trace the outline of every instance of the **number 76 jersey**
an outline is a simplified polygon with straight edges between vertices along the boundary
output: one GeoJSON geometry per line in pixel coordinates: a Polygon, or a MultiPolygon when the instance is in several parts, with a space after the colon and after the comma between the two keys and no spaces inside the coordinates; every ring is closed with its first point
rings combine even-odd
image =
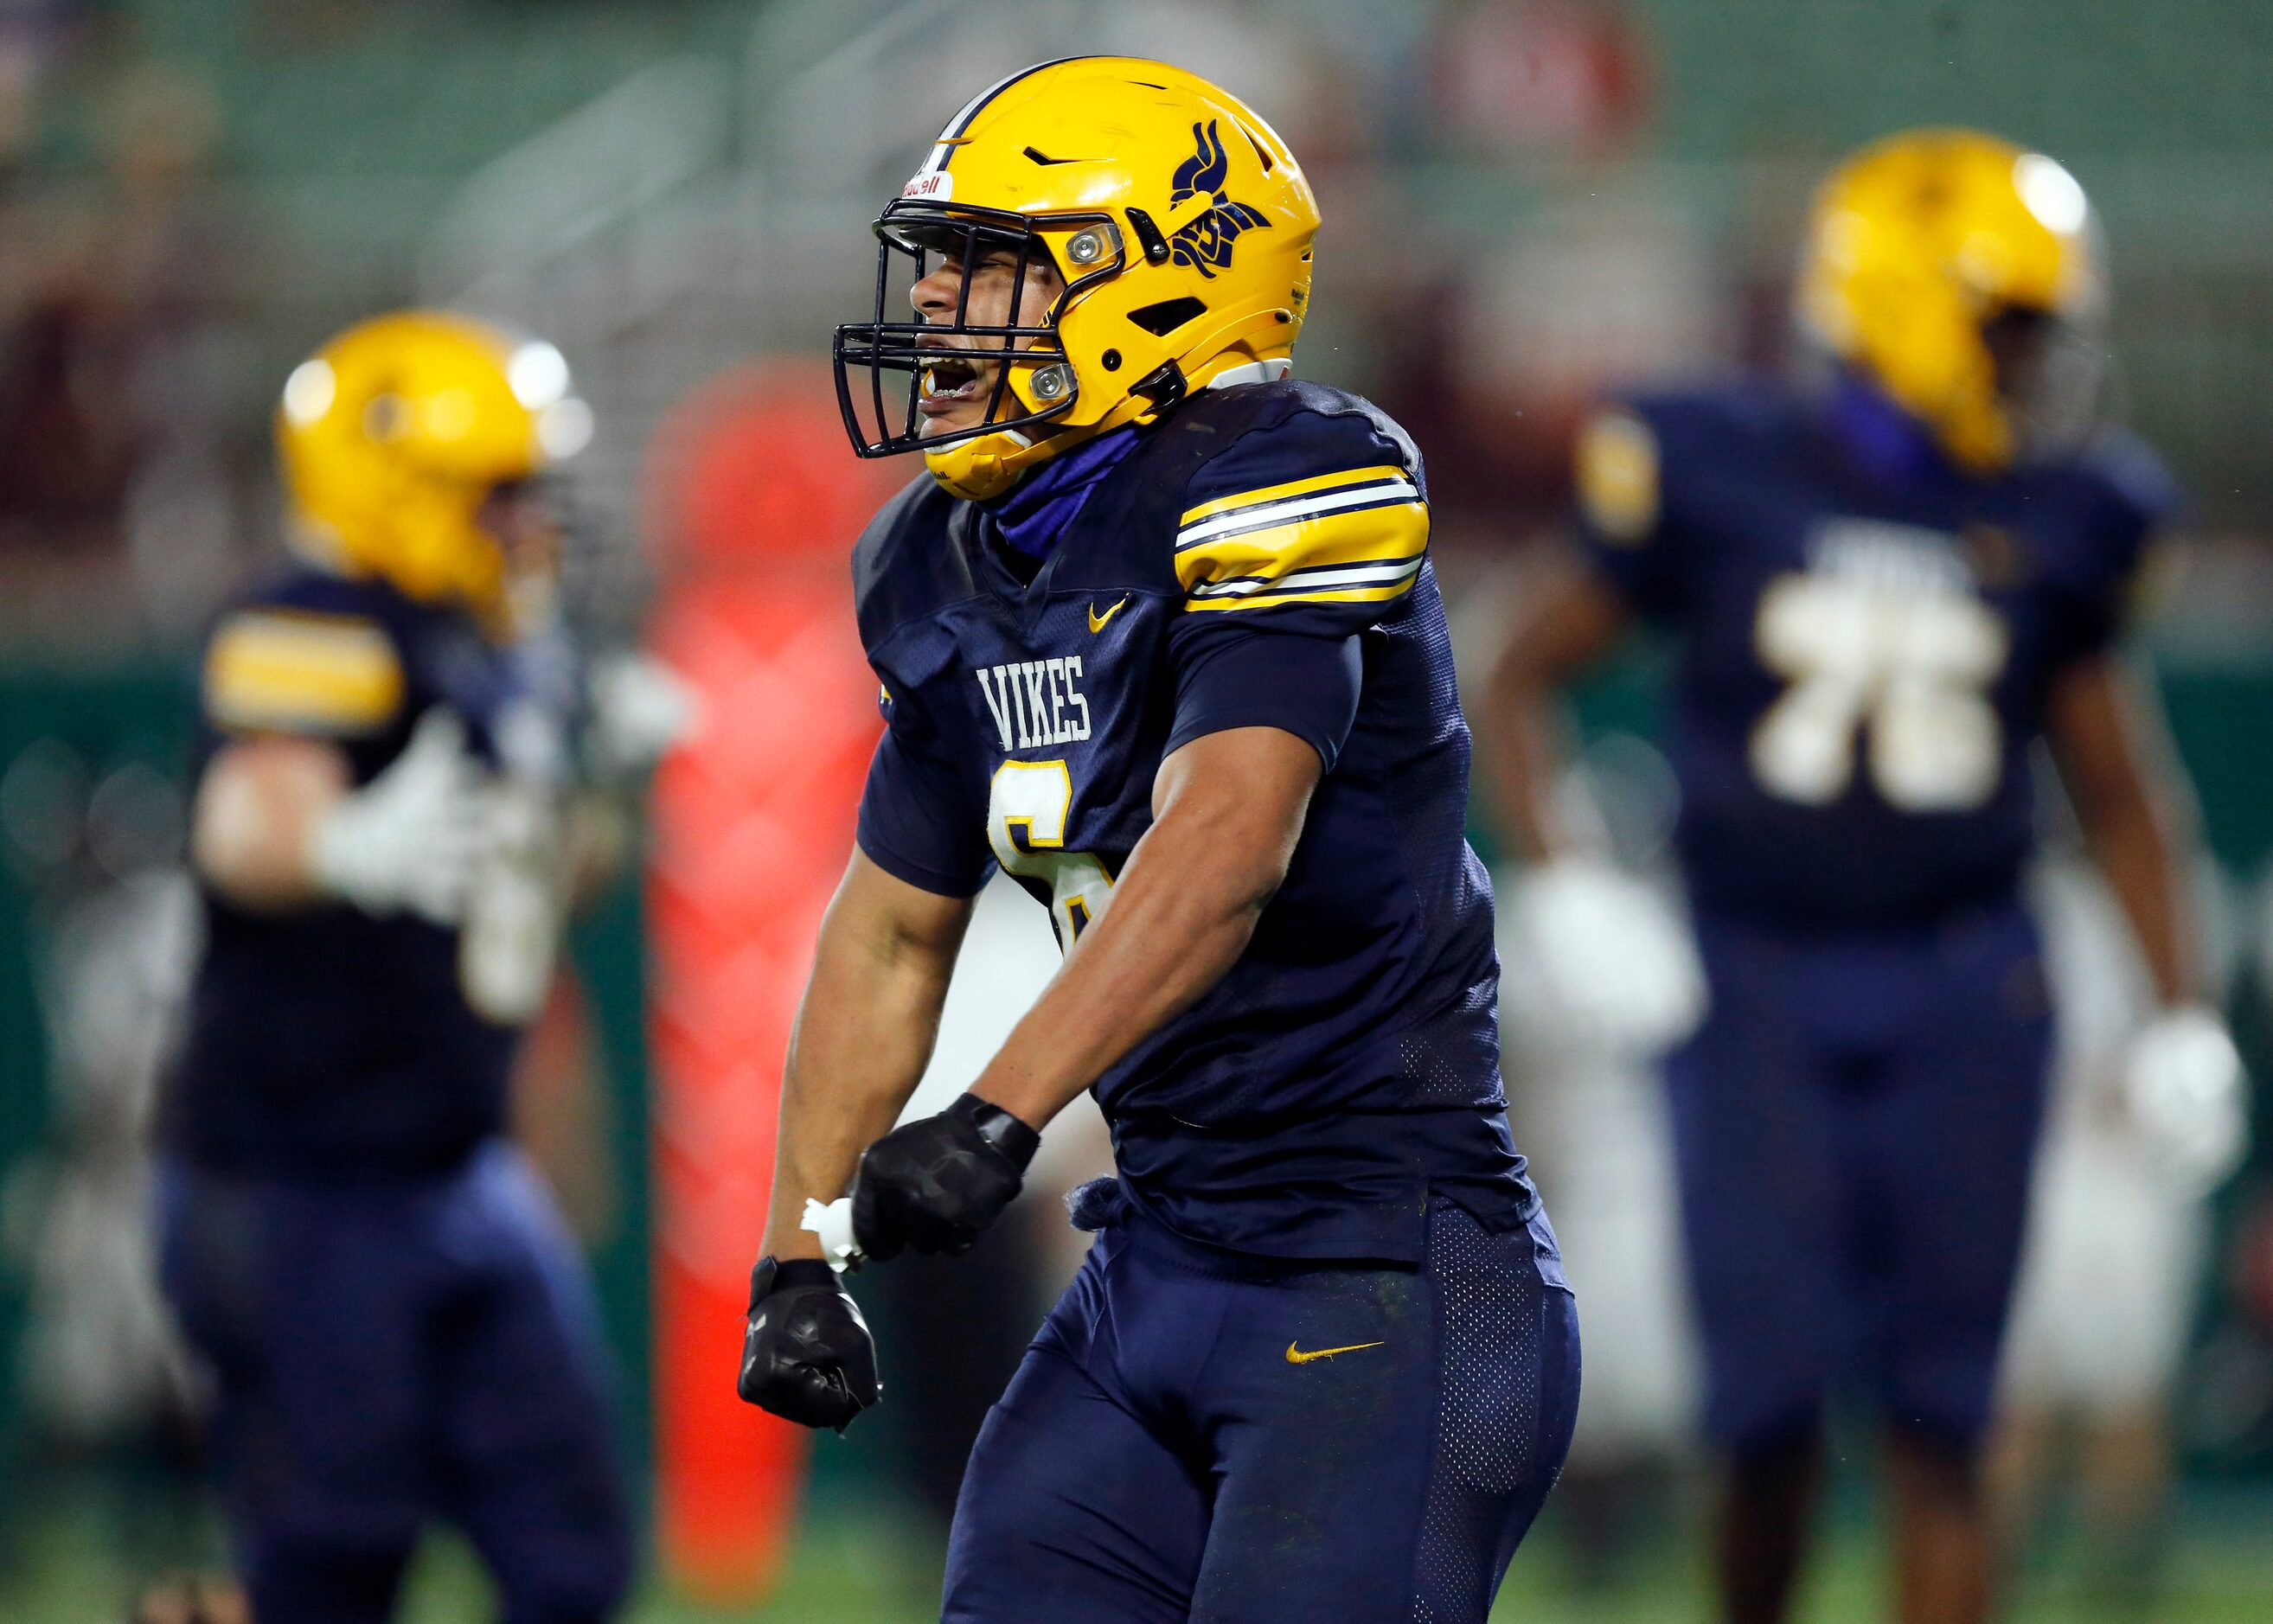
{"type": "Polygon", "coordinates": [[[1856,397],[1856,423],[1834,418],[1830,403],[1773,387],[1740,386],[1640,398],[1599,415],[1580,436],[1580,538],[1594,564],[1633,608],[1678,635],[1669,745],[1682,790],[1681,849],[1693,899],[1706,910],[1790,928],[1898,928],[2011,898],[2035,836],[2028,752],[2043,732],[2049,691],[2062,670],[2103,653],[2119,630],[2143,543],[2175,505],[2165,475],[2143,446],[2110,436],[2074,456],[1970,479],[1938,466],[1895,475],[1871,470],[1855,437],[1898,426],[1880,401],[1856,397]]]}
{"type": "Polygon", "coordinates": [[[880,513],[855,551],[857,612],[887,722],[862,799],[859,841],[870,859],[906,882],[947,896],[973,894],[998,865],[1046,907],[1067,950],[1105,915],[1132,851],[1152,825],[1153,783],[1166,755],[1198,737],[1244,727],[1275,727],[1310,744],[1324,767],[1287,874],[1228,975],[1095,1083],[1130,1196],[1181,1234],[1238,1251],[1299,1258],[1418,1260],[1431,1191],[1457,1200],[1493,1229],[1527,1223],[1535,1201],[1508,1136],[1497,1066],[1497,979],[1488,880],[1463,838],[1470,739],[1459,709],[1443,608],[1426,556],[1428,517],[1420,460],[1401,430],[1360,399],[1283,380],[1199,393],[1152,426],[1061,458],[1008,501],[1041,506],[1055,536],[1039,569],[1015,569],[994,510],[952,498],[924,476],[880,513]]]}

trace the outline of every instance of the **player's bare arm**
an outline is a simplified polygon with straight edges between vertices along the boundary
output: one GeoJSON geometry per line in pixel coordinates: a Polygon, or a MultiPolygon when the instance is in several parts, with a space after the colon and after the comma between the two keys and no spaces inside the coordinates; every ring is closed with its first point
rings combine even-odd
{"type": "MultiPolygon", "coordinates": [[[[971,905],[967,900],[940,897],[897,879],[857,851],[826,919],[788,1061],[767,1252],[780,1258],[821,1256],[815,1237],[798,1226],[805,1199],[833,1200],[848,1187],[859,1150],[886,1132],[922,1075],[971,905]]],[[[964,261],[949,256],[911,290],[911,303],[923,321],[946,327],[957,318],[994,326],[1009,321],[1017,309],[1046,310],[1063,287],[1053,267],[995,251],[964,261]]],[[[919,404],[926,433],[949,432],[986,420],[1001,368],[1000,363],[942,361],[931,370],[930,386],[919,404]]],[[[958,347],[941,338],[941,354],[958,347]]]]}
{"type": "Polygon", "coordinates": [[[1565,720],[1561,693],[1570,682],[1609,655],[1624,634],[1632,617],[1615,592],[1561,546],[1534,548],[1514,568],[1505,599],[1510,612],[1497,632],[1481,700],[1472,716],[1480,767],[1489,784],[1500,829],[1516,855],[1529,863],[1542,863],[1572,845],[1555,806],[1555,788],[1564,755],[1565,720]]]}
{"type": "Polygon", "coordinates": [[[765,1250],[779,1259],[821,1257],[816,1237],[798,1226],[806,1198],[835,1199],[849,1187],[860,1151],[889,1129],[927,1065],[954,962],[971,911],[971,901],[936,895],[898,879],[856,849],[822,923],[814,969],[793,1029],[785,1070],[774,1186],[765,1250]]]}
{"type": "Polygon", "coordinates": [[[2163,1011],[2135,1035],[2122,1074],[2121,1109],[2139,1129],[2149,1163],[2183,1186],[2207,1189],[2224,1179],[2245,1156],[2247,1140],[2246,1077],[2219,1007],[2222,1000],[2204,962],[2202,931],[2192,903],[2192,878],[2201,868],[2198,816],[2148,679],[2111,653],[2074,665],[2056,678],[2046,707],[2046,734],[2094,862],[2102,870],[2130,925],[2163,1011]]]}
{"type": "Polygon", "coordinates": [[[814,1235],[799,1227],[799,1212],[809,1197],[834,1198],[847,1186],[862,1149],[888,1129],[919,1081],[930,1056],[953,964],[971,914],[971,900],[934,894],[896,878],[857,849],[822,923],[814,970],[794,1027],[786,1064],[765,1252],[754,1271],[739,1390],[743,1398],[805,1425],[843,1429],[881,1396],[871,1338],[856,1304],[841,1287],[814,1235]]]}
{"type": "Polygon", "coordinates": [[[1501,874],[1504,959],[1524,963],[1534,993],[1525,1018],[1572,1037],[1644,1056],[1662,1051],[1692,1028],[1705,1001],[1702,974],[1685,930],[1658,892],[1617,864],[1585,827],[1572,827],[1561,792],[1572,728],[1564,696],[1569,685],[1609,657],[1625,638],[1635,615],[1617,590],[1564,542],[1530,549],[1512,565],[1497,597],[1483,680],[1470,710],[1479,763],[1510,864],[1501,874]]]}
{"type": "Polygon", "coordinates": [[[1058,975],[971,1090],[1039,1129],[1144,1037],[1213,987],[1244,950],[1261,913],[1285,878],[1322,765],[1313,747],[1287,732],[1260,727],[1226,730],[1195,740],[1165,758],[1153,790],[1156,821],[1136,845],[1107,910],[1080,939],[1058,975]]]}
{"type": "Polygon", "coordinates": [[[237,905],[259,912],[279,912],[312,904],[319,898],[309,852],[313,832],[322,819],[349,790],[349,766],[342,752],[326,742],[283,735],[265,735],[234,742],[215,756],[199,785],[192,821],[191,854],[201,878],[237,905]]]}
{"type": "Polygon", "coordinates": [[[2208,992],[2187,877],[2199,840],[2198,818],[2147,679],[2114,655],[2104,655],[2074,665],[2054,681],[2046,707],[2047,737],[2091,855],[2106,877],[2132,925],[2158,997],[2169,1007],[2201,1002],[2208,992]]]}
{"type": "Polygon", "coordinates": [[[853,1234],[864,1255],[885,1261],[906,1248],[926,1254],[964,1252],[1015,1198],[1043,1125],[1149,1035],[1188,1008],[1224,977],[1247,946],[1261,912],[1284,880],[1322,765],[1312,745],[1279,729],[1252,726],[1201,737],[1165,758],[1153,786],[1154,823],[1133,849],[1109,908],[1076,943],[1064,968],[971,1090],[943,1112],[895,1130],[863,1153],[852,1197],[853,1234]]]}
{"type": "Polygon", "coordinates": [[[421,720],[396,760],[371,782],[356,790],[346,752],[325,737],[279,733],[253,733],[223,746],[200,777],[192,820],[191,851],[201,876],[227,900],[258,914],[286,914],[328,902],[345,902],[376,917],[405,911],[443,924],[459,920],[490,838],[482,801],[484,773],[468,749],[463,724],[439,707],[421,720]]]}

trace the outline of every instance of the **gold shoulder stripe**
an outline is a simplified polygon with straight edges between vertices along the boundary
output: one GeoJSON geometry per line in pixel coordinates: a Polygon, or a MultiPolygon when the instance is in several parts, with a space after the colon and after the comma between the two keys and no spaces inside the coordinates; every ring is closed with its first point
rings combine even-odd
{"type": "Polygon", "coordinates": [[[204,676],[206,712],[222,729],[341,735],[372,731],[395,717],[402,703],[403,675],[392,643],[379,625],[359,617],[281,610],[242,611],[221,625],[209,649],[204,676]]]}
{"type": "Polygon", "coordinates": [[[1376,602],[1391,600],[1407,591],[1420,572],[1429,540],[1429,516],[1426,505],[1414,498],[1350,511],[1312,515],[1264,528],[1244,530],[1189,546],[1175,560],[1189,610],[1230,609],[1296,602],[1376,602]]]}
{"type": "Polygon", "coordinates": [[[1379,465],[1293,481],[1206,502],[1185,512],[1178,522],[1180,529],[1186,529],[1212,518],[1237,510],[1358,484],[1408,479],[1406,470],[1395,465],[1379,465]]]}

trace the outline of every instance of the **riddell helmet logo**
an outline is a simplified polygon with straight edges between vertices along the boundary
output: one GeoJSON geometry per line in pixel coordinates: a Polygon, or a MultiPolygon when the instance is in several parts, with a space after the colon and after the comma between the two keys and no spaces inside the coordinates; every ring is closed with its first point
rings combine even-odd
{"type": "Polygon", "coordinates": [[[904,198],[926,198],[942,202],[951,199],[954,176],[944,169],[919,173],[906,183],[901,194],[904,198]]]}
{"type": "Polygon", "coordinates": [[[1228,176],[1228,157],[1213,120],[1203,126],[1196,122],[1192,129],[1197,152],[1178,167],[1172,179],[1172,206],[1202,193],[1212,195],[1214,206],[1174,234],[1170,241],[1173,262],[1197,269],[1204,278],[1212,280],[1215,270],[1231,266],[1234,240],[1248,228],[1269,228],[1268,220],[1255,207],[1229,200],[1222,189],[1228,176]]]}

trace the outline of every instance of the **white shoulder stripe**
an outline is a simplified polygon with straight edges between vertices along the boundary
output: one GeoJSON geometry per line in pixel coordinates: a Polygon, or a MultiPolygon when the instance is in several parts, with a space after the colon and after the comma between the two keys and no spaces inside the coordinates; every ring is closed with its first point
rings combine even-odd
{"type": "Polygon", "coordinates": [[[1199,584],[1188,595],[1195,599],[1248,597],[1263,594],[1391,587],[1409,580],[1418,574],[1424,561],[1417,558],[1408,560],[1300,569],[1275,577],[1238,577],[1199,584]]]}
{"type": "Polygon", "coordinates": [[[1306,517],[1349,507],[1398,500],[1418,501],[1420,493],[1409,479],[1395,478],[1222,513],[1178,531],[1177,550],[1203,543],[1229,532],[1289,523],[1306,517]]]}

